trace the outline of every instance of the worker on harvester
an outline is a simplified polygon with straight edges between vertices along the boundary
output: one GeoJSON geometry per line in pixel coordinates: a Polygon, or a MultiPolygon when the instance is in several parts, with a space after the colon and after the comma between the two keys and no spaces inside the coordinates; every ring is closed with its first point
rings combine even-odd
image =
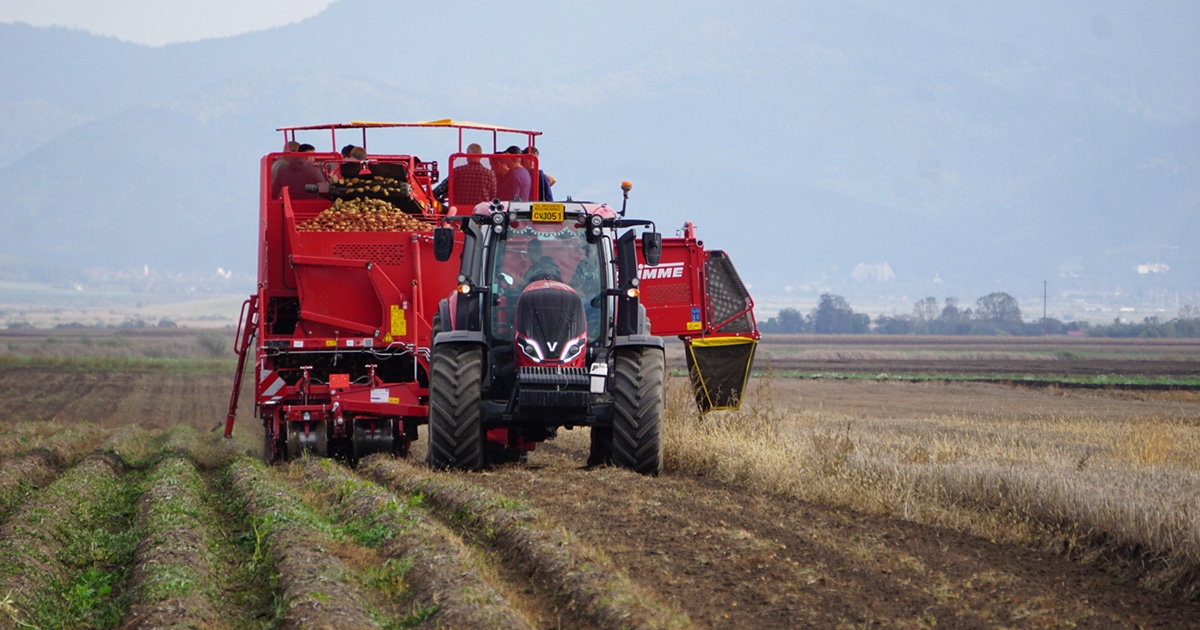
{"type": "Polygon", "coordinates": [[[506,148],[505,153],[513,157],[496,158],[500,178],[497,197],[502,201],[531,200],[532,178],[531,173],[522,165],[521,150],[516,145],[506,148]]]}
{"type": "MultiPolygon", "coordinates": [[[[311,156],[299,155],[285,158],[274,175],[272,183],[272,198],[280,198],[283,188],[288,188],[290,199],[320,199],[319,195],[315,192],[306,192],[306,185],[316,184],[326,181],[323,171],[313,161],[311,156]]],[[[315,147],[310,144],[299,144],[295,150],[302,154],[315,152],[315,147]]]]}
{"type": "Polygon", "coordinates": [[[482,164],[482,147],[476,143],[471,143],[467,148],[466,164],[453,168],[451,176],[453,183],[453,195],[452,204],[472,207],[479,203],[489,201],[496,196],[497,182],[496,174],[490,169],[482,164]]]}

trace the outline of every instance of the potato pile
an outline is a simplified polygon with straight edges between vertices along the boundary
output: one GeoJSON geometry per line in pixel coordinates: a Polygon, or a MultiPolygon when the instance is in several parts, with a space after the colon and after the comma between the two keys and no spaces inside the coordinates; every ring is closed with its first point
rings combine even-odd
{"type": "Polygon", "coordinates": [[[382,199],[364,198],[357,198],[349,200],[336,199],[333,205],[316,216],[296,226],[297,231],[355,232],[362,231],[423,231],[432,229],[432,225],[413,216],[404,213],[390,203],[382,199]]]}
{"type": "Polygon", "coordinates": [[[338,178],[331,181],[333,185],[345,188],[344,193],[375,194],[388,196],[395,195],[409,196],[411,191],[410,183],[387,177],[366,178],[354,177],[352,178],[338,178]]]}

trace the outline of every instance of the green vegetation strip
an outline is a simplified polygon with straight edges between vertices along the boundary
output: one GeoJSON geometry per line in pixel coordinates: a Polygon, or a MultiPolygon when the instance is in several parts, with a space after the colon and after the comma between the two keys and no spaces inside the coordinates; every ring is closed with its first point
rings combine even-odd
{"type": "Polygon", "coordinates": [[[216,538],[211,528],[216,521],[214,515],[201,500],[204,490],[203,482],[190,460],[175,456],[162,459],[149,475],[146,490],[139,502],[139,524],[146,533],[136,551],[131,579],[133,602],[123,622],[123,628],[190,627],[207,628],[223,628],[228,626],[220,620],[214,603],[219,597],[211,561],[216,538]]]}
{"type": "Polygon", "coordinates": [[[305,486],[330,506],[336,519],[360,544],[379,548],[385,558],[384,567],[396,567],[396,576],[415,591],[416,610],[429,612],[423,624],[439,628],[506,628],[519,629],[533,626],[512,608],[510,603],[479,575],[479,569],[460,539],[449,530],[430,518],[418,507],[422,499],[420,494],[399,502],[395,494],[370,481],[357,477],[332,461],[313,459],[303,464],[305,486]]]}
{"type": "Polygon", "coordinates": [[[669,607],[635,585],[604,556],[571,536],[559,526],[549,522],[541,513],[513,500],[493,497],[484,490],[441,474],[434,474],[386,457],[374,456],[360,464],[360,470],[381,484],[412,495],[422,494],[444,518],[460,526],[485,543],[495,546],[535,580],[551,586],[554,598],[570,613],[606,629],[633,628],[682,628],[692,626],[685,614],[669,607]]]}
{"type": "Polygon", "coordinates": [[[0,466],[0,515],[5,515],[24,500],[34,490],[45,486],[56,478],[61,468],[74,462],[82,453],[93,445],[100,432],[94,425],[80,423],[35,441],[38,446],[24,455],[5,460],[0,466]]]}
{"type": "Polygon", "coordinates": [[[183,373],[227,372],[235,369],[236,361],[227,359],[132,358],[128,357],[96,357],[92,356],[62,357],[52,356],[0,354],[0,367],[23,368],[48,368],[67,371],[145,371],[183,373]]]}
{"type": "MultiPolygon", "coordinates": [[[[1200,388],[1200,376],[1190,377],[1123,375],[1067,376],[1016,374],[975,375],[965,374],[885,374],[774,371],[769,374],[774,377],[791,378],[917,382],[929,382],[934,381],[959,382],[1009,383],[1035,385],[1058,385],[1101,388],[1110,387],[1161,389],[1174,388],[1185,389],[1200,388]]],[[[766,376],[766,373],[756,372],[751,376],[759,377],[766,376]]],[[[683,371],[675,371],[675,376],[687,376],[683,371]]]]}
{"type": "Polygon", "coordinates": [[[6,425],[4,430],[6,439],[0,444],[0,457],[5,458],[20,454],[27,454],[37,451],[48,451],[58,458],[63,465],[72,463],[88,449],[94,446],[102,431],[94,425],[84,422],[65,424],[57,422],[47,422],[29,421],[6,425]]]}
{"type": "Polygon", "coordinates": [[[272,561],[278,572],[280,600],[277,606],[277,621],[282,628],[300,628],[329,626],[358,628],[379,627],[371,618],[363,593],[345,582],[351,571],[336,557],[325,549],[339,535],[335,528],[304,505],[302,501],[285,486],[273,480],[265,466],[257,460],[241,457],[229,466],[230,485],[240,495],[253,522],[255,545],[253,563],[272,561]]]}
{"type": "Polygon", "coordinates": [[[119,622],[130,595],[121,588],[139,536],[133,521],[134,503],[139,490],[136,476],[122,476],[119,463],[106,456],[92,456],[64,474],[16,513],[0,530],[0,593],[4,593],[0,606],[0,618],[16,626],[49,628],[114,626],[119,622]]]}

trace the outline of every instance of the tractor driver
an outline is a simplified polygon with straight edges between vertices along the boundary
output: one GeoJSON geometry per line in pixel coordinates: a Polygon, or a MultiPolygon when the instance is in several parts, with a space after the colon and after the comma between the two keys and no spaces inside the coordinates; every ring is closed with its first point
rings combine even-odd
{"type": "Polygon", "coordinates": [[[544,247],[538,238],[532,237],[526,247],[525,258],[532,264],[523,276],[523,286],[538,280],[547,280],[562,281],[561,273],[557,262],[551,257],[544,254],[544,247]]]}

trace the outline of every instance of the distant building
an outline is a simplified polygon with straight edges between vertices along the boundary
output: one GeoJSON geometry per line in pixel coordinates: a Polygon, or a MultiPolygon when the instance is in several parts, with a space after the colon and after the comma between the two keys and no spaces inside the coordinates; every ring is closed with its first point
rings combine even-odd
{"type": "Polygon", "coordinates": [[[888,282],[895,279],[895,275],[890,265],[886,262],[870,265],[863,263],[857,264],[851,273],[851,277],[857,282],[872,281],[881,283],[888,282]]]}

